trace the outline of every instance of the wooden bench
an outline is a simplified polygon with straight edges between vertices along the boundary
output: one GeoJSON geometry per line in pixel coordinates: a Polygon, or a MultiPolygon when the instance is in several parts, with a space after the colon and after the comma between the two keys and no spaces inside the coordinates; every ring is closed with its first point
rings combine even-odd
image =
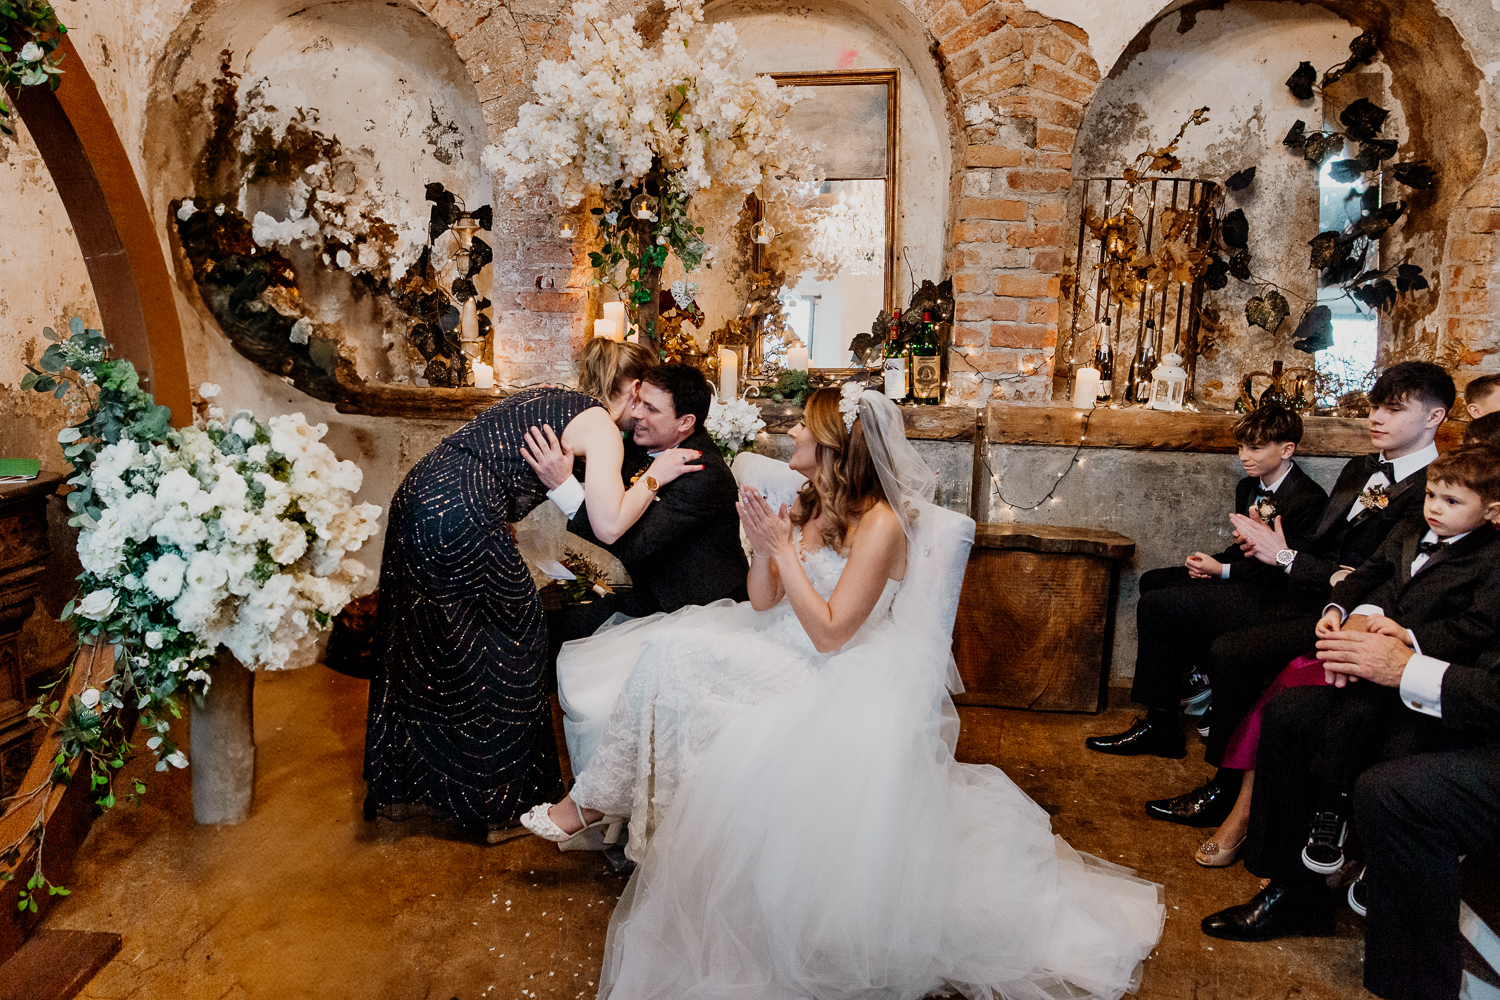
{"type": "Polygon", "coordinates": [[[953,699],[959,704],[1061,711],[1096,712],[1105,707],[1120,563],[1134,555],[1135,541],[1118,533],[1096,529],[1035,525],[982,523],[971,552],[954,630],[954,654],[967,691],[953,699]]]}

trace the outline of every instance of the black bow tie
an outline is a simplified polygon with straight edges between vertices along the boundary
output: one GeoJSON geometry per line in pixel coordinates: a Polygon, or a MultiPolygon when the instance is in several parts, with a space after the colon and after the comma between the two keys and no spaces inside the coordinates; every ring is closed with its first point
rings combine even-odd
{"type": "Polygon", "coordinates": [[[1366,468],[1368,476],[1378,472],[1383,474],[1391,485],[1395,485],[1398,481],[1392,463],[1381,459],[1380,454],[1371,454],[1366,456],[1366,468]]]}
{"type": "Polygon", "coordinates": [[[1430,556],[1439,550],[1444,543],[1441,541],[1424,541],[1419,542],[1418,546],[1419,552],[1430,556]]]}

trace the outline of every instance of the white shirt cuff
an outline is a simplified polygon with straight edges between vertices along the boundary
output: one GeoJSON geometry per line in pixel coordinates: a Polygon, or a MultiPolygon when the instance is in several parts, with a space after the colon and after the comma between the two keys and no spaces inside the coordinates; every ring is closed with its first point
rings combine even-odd
{"type": "Polygon", "coordinates": [[[1402,701],[1410,708],[1422,714],[1441,718],[1441,691],[1442,681],[1449,663],[1419,654],[1409,660],[1403,672],[1399,688],[1402,701]]]}
{"type": "Polygon", "coordinates": [[[1224,563],[1221,567],[1221,579],[1230,579],[1231,563],[1224,563]]]}
{"type": "Polygon", "coordinates": [[[1340,605],[1333,603],[1329,603],[1323,610],[1322,615],[1326,615],[1329,610],[1337,610],[1340,614],[1341,618],[1341,622],[1347,620],[1349,613],[1340,605]]]}
{"type": "Polygon", "coordinates": [[[1352,615],[1363,615],[1368,616],[1383,615],[1383,608],[1370,604],[1361,604],[1354,609],[1352,615]]]}
{"type": "Polygon", "coordinates": [[[584,488],[575,477],[571,476],[557,487],[547,492],[548,497],[570,520],[586,500],[584,488]]]}

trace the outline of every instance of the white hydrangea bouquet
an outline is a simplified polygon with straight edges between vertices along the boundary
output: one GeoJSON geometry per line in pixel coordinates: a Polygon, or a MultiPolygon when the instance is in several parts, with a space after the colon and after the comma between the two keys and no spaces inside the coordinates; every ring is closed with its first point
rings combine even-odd
{"type": "MultiPolygon", "coordinates": [[[[513,192],[534,178],[543,180],[565,208],[575,207],[588,195],[599,195],[603,204],[592,209],[600,224],[600,248],[589,255],[599,283],[612,285],[636,310],[636,320],[648,343],[657,341],[661,271],[670,252],[690,271],[713,260],[713,251],[701,238],[704,230],[687,215],[692,198],[695,212],[719,211],[756,190],[767,204],[767,216],[789,231],[801,226],[799,214],[784,209],[785,203],[812,199],[822,178],[812,149],[791,135],[781,121],[797,99],[791,88],[778,88],[771,77],[750,72],[734,26],[725,23],[703,28],[703,0],[664,0],[669,19],[657,42],[649,47],[629,15],[609,21],[605,0],[575,0],[571,14],[570,57],[566,62],[540,61],[534,84],[536,100],[519,108],[519,123],[485,151],[484,162],[513,192]]],[[[807,234],[777,233],[788,245],[805,246],[807,234]]]]}
{"type": "MultiPolygon", "coordinates": [[[[62,613],[87,640],[116,645],[116,671],[102,689],[88,689],[69,711],[90,713],[77,719],[99,729],[98,716],[131,702],[142,714],[142,723],[156,732],[147,745],[164,759],[157,767],[186,766],[186,758],[167,738],[166,712],[178,715],[180,691],[205,692],[221,646],[252,670],[286,668],[352,597],[365,570],[348,556],[374,532],[380,507],[352,501],[362,482],[361,470],[319,441],[327,427],[309,424],[300,412],[261,422],[245,413],[227,419],[218,407],[209,405],[207,421],[179,430],[169,426],[170,413],[139,386],[137,372],[128,360],[111,358],[105,336],[73,318],[67,339],[45,330],[51,344],[22,386],[63,396],[76,385],[89,403],[85,419],[58,434],[74,472],[67,502],[79,530],[80,594],[62,613]]],[[[203,396],[217,395],[217,386],[204,385],[203,396]]]]}
{"type": "Polygon", "coordinates": [[[712,402],[704,426],[727,460],[732,460],[735,455],[746,448],[766,425],[757,406],[744,399],[735,399],[726,404],[719,402],[716,397],[712,402]]]}

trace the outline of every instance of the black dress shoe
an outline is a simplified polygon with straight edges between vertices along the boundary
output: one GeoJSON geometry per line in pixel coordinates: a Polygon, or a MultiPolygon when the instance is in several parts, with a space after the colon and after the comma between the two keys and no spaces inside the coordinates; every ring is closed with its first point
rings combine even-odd
{"type": "Polygon", "coordinates": [[[1115,755],[1139,755],[1148,754],[1175,759],[1182,759],[1186,753],[1186,739],[1180,728],[1175,722],[1169,726],[1154,722],[1138,717],[1129,729],[1115,735],[1088,737],[1085,742],[1088,749],[1115,755]]]}
{"type": "Polygon", "coordinates": [[[1204,933],[1217,938],[1236,941],[1265,941],[1293,935],[1325,936],[1335,932],[1334,912],[1327,900],[1311,894],[1293,892],[1285,884],[1273,881],[1248,902],[1218,912],[1203,919],[1201,926],[1204,933]]]}
{"type": "Polygon", "coordinates": [[[1146,813],[1155,818],[1193,827],[1211,827],[1221,825],[1231,812],[1238,795],[1238,788],[1229,788],[1215,780],[1210,780],[1206,784],[1174,798],[1150,801],[1145,804],[1146,813]]]}

